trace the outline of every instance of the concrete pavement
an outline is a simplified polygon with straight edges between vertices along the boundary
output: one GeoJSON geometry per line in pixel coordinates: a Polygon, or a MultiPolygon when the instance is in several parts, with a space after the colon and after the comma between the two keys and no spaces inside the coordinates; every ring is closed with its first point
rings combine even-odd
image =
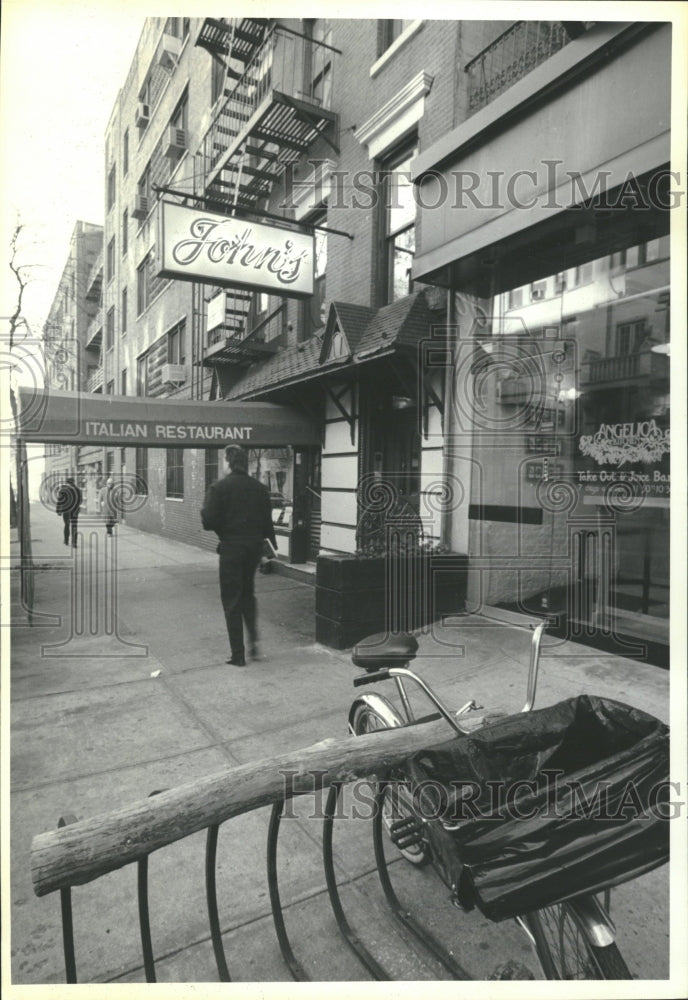
{"type": "MultiPolygon", "coordinates": [[[[115,542],[116,573],[109,573],[104,562],[104,526],[80,519],[86,542],[75,553],[62,545],[62,520],[36,503],[31,505],[33,553],[37,566],[33,626],[18,599],[18,573],[13,571],[11,694],[11,919],[13,983],[31,984],[64,982],[59,898],[33,895],[28,856],[33,835],[55,827],[60,816],[73,812],[79,819],[124,806],[149,794],[241,763],[345,733],[355,672],[347,652],[334,652],[314,643],[314,589],[299,580],[275,574],[256,577],[264,661],[241,670],[224,664],[229,651],[219,597],[215,554],[119,525],[115,542]]],[[[265,865],[267,809],[226,822],[220,833],[217,876],[221,923],[230,972],[234,981],[291,981],[278,949],[270,912],[265,865]]],[[[469,617],[421,636],[418,666],[428,681],[456,707],[472,697],[488,707],[516,711],[523,704],[530,638],[522,630],[469,617]]],[[[217,982],[205,907],[204,836],[199,834],[150,856],[151,928],[159,982],[217,982]]],[[[280,853],[280,890],[293,946],[313,980],[343,981],[369,978],[338,934],[326,894],[320,848],[321,820],[307,817],[314,803],[308,796],[299,802],[297,819],[283,824],[280,853]]],[[[144,982],[136,905],[136,874],[131,866],[73,891],[77,970],[80,982],[144,982]]],[[[335,859],[348,918],[393,978],[412,980],[446,979],[446,973],[403,937],[386,909],[375,870],[369,824],[350,820],[336,830],[335,859]]],[[[511,923],[499,924],[454,909],[432,871],[395,862],[394,884],[475,979],[487,978],[497,966],[512,958],[538,970],[523,934],[511,923]]],[[[657,667],[546,638],[537,703],[539,707],[582,692],[620,699],[668,720],[668,673],[657,667]]],[[[614,892],[620,947],[636,977],[654,979],[668,976],[668,871],[666,867],[614,892]]]]}

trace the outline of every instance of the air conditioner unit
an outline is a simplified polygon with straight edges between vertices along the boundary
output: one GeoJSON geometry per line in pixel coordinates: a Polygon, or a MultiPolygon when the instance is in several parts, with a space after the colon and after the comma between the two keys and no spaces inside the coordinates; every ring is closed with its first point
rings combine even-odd
{"type": "Polygon", "coordinates": [[[162,39],[158,57],[159,65],[166,69],[173,70],[176,66],[181,50],[181,39],[169,34],[164,34],[162,39]]]}
{"type": "Polygon", "coordinates": [[[545,298],[545,290],[538,288],[533,288],[531,291],[531,300],[533,301],[543,299],[545,298]]]}
{"type": "Polygon", "coordinates": [[[185,130],[169,124],[165,137],[163,148],[163,155],[168,158],[175,158],[182,155],[186,148],[186,137],[185,130]]]}
{"type": "Polygon", "coordinates": [[[183,383],[186,379],[186,370],[185,365],[167,363],[162,366],[162,381],[168,383],[183,383]]]}
{"type": "Polygon", "coordinates": [[[145,127],[149,124],[150,118],[150,105],[146,103],[138,102],[135,120],[137,127],[145,127]]]}
{"type": "Polygon", "coordinates": [[[134,207],[132,211],[132,216],[137,219],[145,219],[149,212],[149,198],[144,195],[136,195],[134,203],[134,207]]]}

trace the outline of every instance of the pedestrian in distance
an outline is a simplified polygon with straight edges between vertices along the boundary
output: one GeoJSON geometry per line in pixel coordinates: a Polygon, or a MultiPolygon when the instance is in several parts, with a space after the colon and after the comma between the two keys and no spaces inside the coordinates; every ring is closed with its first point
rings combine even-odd
{"type": "Polygon", "coordinates": [[[64,544],[68,546],[71,542],[72,547],[77,548],[77,533],[78,517],[82,501],[82,494],[73,477],[67,477],[65,484],[59,489],[56,506],[56,514],[62,515],[64,523],[64,544]]]}
{"type": "Polygon", "coordinates": [[[249,654],[253,660],[259,658],[257,630],[257,609],[254,588],[255,573],[262,555],[264,539],[268,539],[276,550],[277,545],[272,521],[270,497],[267,487],[248,475],[248,456],[244,448],[231,444],[225,450],[225,461],[230,471],[224,478],[212,484],[207,492],[201,514],[203,528],[218,535],[220,593],[228,634],[231,656],[227,663],[242,667],[246,665],[246,652],[244,638],[244,625],[247,633],[249,654]]]}
{"type": "Polygon", "coordinates": [[[114,482],[112,476],[109,476],[101,492],[101,513],[105,519],[107,534],[112,535],[114,526],[117,522],[117,509],[114,491],[114,482]]]}

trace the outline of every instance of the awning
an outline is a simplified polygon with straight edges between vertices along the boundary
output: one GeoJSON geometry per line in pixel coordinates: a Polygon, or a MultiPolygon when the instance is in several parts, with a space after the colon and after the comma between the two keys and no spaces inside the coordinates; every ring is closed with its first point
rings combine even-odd
{"type": "Polygon", "coordinates": [[[234,443],[256,447],[268,447],[316,445],[321,443],[320,430],[309,417],[294,407],[261,402],[236,402],[163,399],[141,397],[94,395],[43,388],[19,387],[20,409],[17,436],[27,443],[56,443],[68,445],[91,444],[144,447],[218,448],[234,443]]]}

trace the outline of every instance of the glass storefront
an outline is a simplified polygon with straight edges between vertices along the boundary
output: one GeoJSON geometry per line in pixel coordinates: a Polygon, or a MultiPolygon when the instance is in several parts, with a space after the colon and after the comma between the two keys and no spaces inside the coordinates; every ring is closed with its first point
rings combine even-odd
{"type": "Polygon", "coordinates": [[[522,561],[517,573],[492,580],[488,595],[492,603],[510,604],[532,612],[552,607],[565,612],[571,629],[587,636],[599,632],[661,643],[668,642],[669,590],[670,417],[669,240],[668,235],[581,264],[485,300],[474,335],[474,388],[477,417],[473,451],[480,473],[474,476],[472,502],[480,507],[473,551],[506,551],[522,561]]]}

